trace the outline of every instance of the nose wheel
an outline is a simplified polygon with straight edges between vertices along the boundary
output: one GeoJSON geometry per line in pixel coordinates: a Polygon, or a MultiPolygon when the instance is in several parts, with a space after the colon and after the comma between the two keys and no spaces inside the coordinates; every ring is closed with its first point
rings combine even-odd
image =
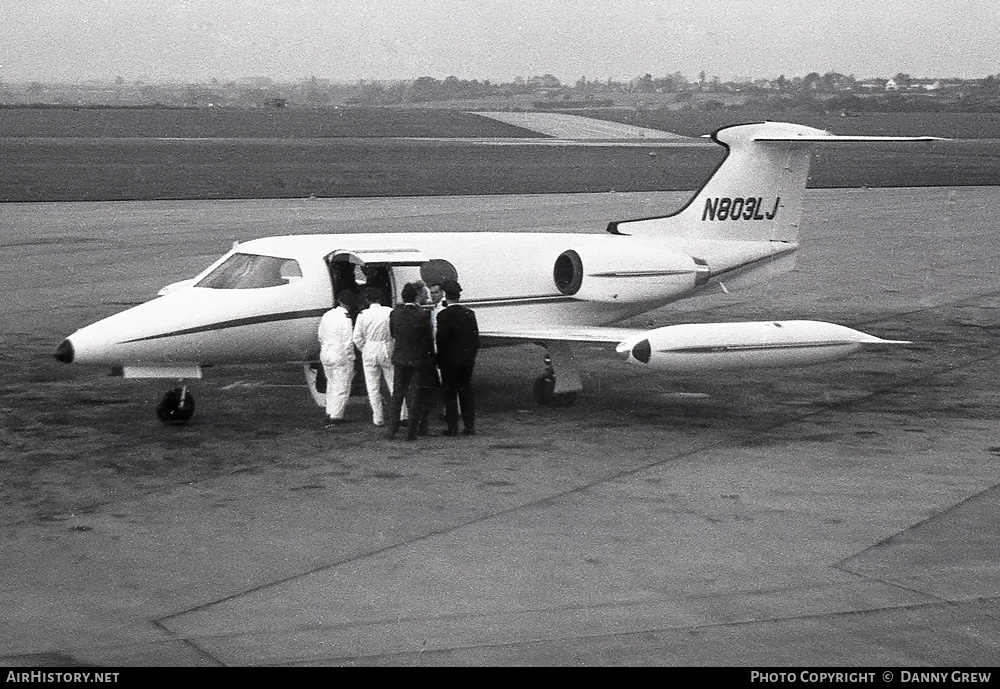
{"type": "Polygon", "coordinates": [[[180,386],[168,391],[157,406],[156,413],[161,422],[167,425],[182,425],[188,422],[193,415],[195,408],[193,395],[189,392],[186,386],[180,386]]]}

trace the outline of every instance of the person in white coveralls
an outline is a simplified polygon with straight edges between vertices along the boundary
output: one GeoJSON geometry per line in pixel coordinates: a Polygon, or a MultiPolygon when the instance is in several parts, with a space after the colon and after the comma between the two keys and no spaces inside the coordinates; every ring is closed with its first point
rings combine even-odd
{"type": "MultiPolygon", "coordinates": [[[[362,310],[356,320],[353,335],[353,343],[361,353],[366,386],[372,411],[373,425],[378,426],[385,426],[385,414],[381,384],[383,379],[389,391],[393,390],[394,374],[392,359],[394,341],[390,332],[389,320],[392,309],[381,303],[383,295],[377,287],[368,287],[363,291],[359,306],[362,310]]],[[[409,418],[405,405],[400,416],[403,421],[409,418]]]]}
{"type": "Polygon", "coordinates": [[[353,340],[354,328],[350,315],[350,310],[355,304],[355,293],[344,289],[336,295],[336,306],[324,314],[320,321],[318,332],[320,347],[320,358],[326,378],[326,417],[325,422],[327,426],[343,423],[346,408],[354,375],[355,349],[353,340]]]}

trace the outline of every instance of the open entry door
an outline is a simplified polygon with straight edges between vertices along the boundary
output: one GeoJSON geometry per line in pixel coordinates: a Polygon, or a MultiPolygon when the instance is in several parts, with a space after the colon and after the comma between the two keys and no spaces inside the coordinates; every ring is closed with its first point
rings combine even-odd
{"type": "Polygon", "coordinates": [[[343,289],[350,289],[357,292],[369,286],[377,287],[383,293],[383,305],[392,306],[398,301],[400,290],[405,283],[420,279],[420,267],[428,261],[427,257],[416,249],[382,249],[380,250],[339,250],[326,257],[330,271],[334,294],[343,289]]]}

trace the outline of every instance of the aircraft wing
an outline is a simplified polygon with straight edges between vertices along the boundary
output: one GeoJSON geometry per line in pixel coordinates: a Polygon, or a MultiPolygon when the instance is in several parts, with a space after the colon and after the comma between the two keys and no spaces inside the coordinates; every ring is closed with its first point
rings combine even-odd
{"type": "Polygon", "coordinates": [[[554,399],[562,397],[564,392],[574,396],[582,387],[582,380],[573,356],[571,343],[582,343],[620,346],[632,340],[640,339],[645,331],[639,329],[593,326],[505,326],[495,330],[480,330],[480,335],[487,343],[492,340],[492,344],[501,345],[523,342],[542,344],[547,350],[546,363],[549,367],[549,374],[536,381],[536,400],[550,399],[546,404],[555,404],[554,399]],[[546,392],[539,392],[538,385],[544,390],[546,384],[552,387],[546,392]]]}
{"type": "Polygon", "coordinates": [[[480,330],[480,337],[506,341],[604,343],[617,344],[629,338],[640,335],[646,331],[641,329],[592,326],[514,326],[493,330],[480,330]]]}
{"type": "Polygon", "coordinates": [[[568,342],[616,344],[616,352],[631,362],[656,368],[680,372],[775,366],[781,367],[839,359],[867,345],[907,345],[909,341],[884,339],[841,325],[819,321],[781,321],[678,324],[648,330],[629,328],[599,327],[513,327],[481,332],[482,336],[504,341],[527,341],[544,343],[551,353],[554,349],[568,356],[568,342]]]}
{"type": "Polygon", "coordinates": [[[811,136],[796,134],[785,136],[779,136],[771,135],[754,137],[753,141],[764,142],[795,142],[818,143],[841,142],[917,142],[948,141],[949,139],[940,137],[928,136],[881,136],[859,135],[838,135],[828,134],[811,136]]]}

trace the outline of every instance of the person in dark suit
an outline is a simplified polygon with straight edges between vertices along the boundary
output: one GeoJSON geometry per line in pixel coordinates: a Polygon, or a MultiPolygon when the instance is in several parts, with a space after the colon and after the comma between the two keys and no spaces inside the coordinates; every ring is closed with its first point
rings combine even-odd
{"type": "Polygon", "coordinates": [[[416,303],[423,287],[413,283],[406,283],[401,292],[402,303],[394,307],[390,315],[390,332],[394,340],[392,360],[394,367],[394,378],[391,409],[387,437],[393,439],[398,430],[404,400],[411,385],[415,387],[409,415],[407,440],[416,440],[419,422],[425,417],[428,393],[435,383],[436,378],[434,344],[429,313],[416,303]]]}
{"type": "Polygon", "coordinates": [[[475,431],[475,405],[471,381],[476,357],[479,347],[479,333],[477,320],[474,311],[459,303],[462,289],[458,281],[450,280],[442,284],[447,306],[439,312],[437,319],[437,363],[441,376],[441,384],[445,405],[445,419],[447,428],[442,435],[453,436],[458,433],[458,410],[460,406],[465,435],[473,435],[475,431]]]}

